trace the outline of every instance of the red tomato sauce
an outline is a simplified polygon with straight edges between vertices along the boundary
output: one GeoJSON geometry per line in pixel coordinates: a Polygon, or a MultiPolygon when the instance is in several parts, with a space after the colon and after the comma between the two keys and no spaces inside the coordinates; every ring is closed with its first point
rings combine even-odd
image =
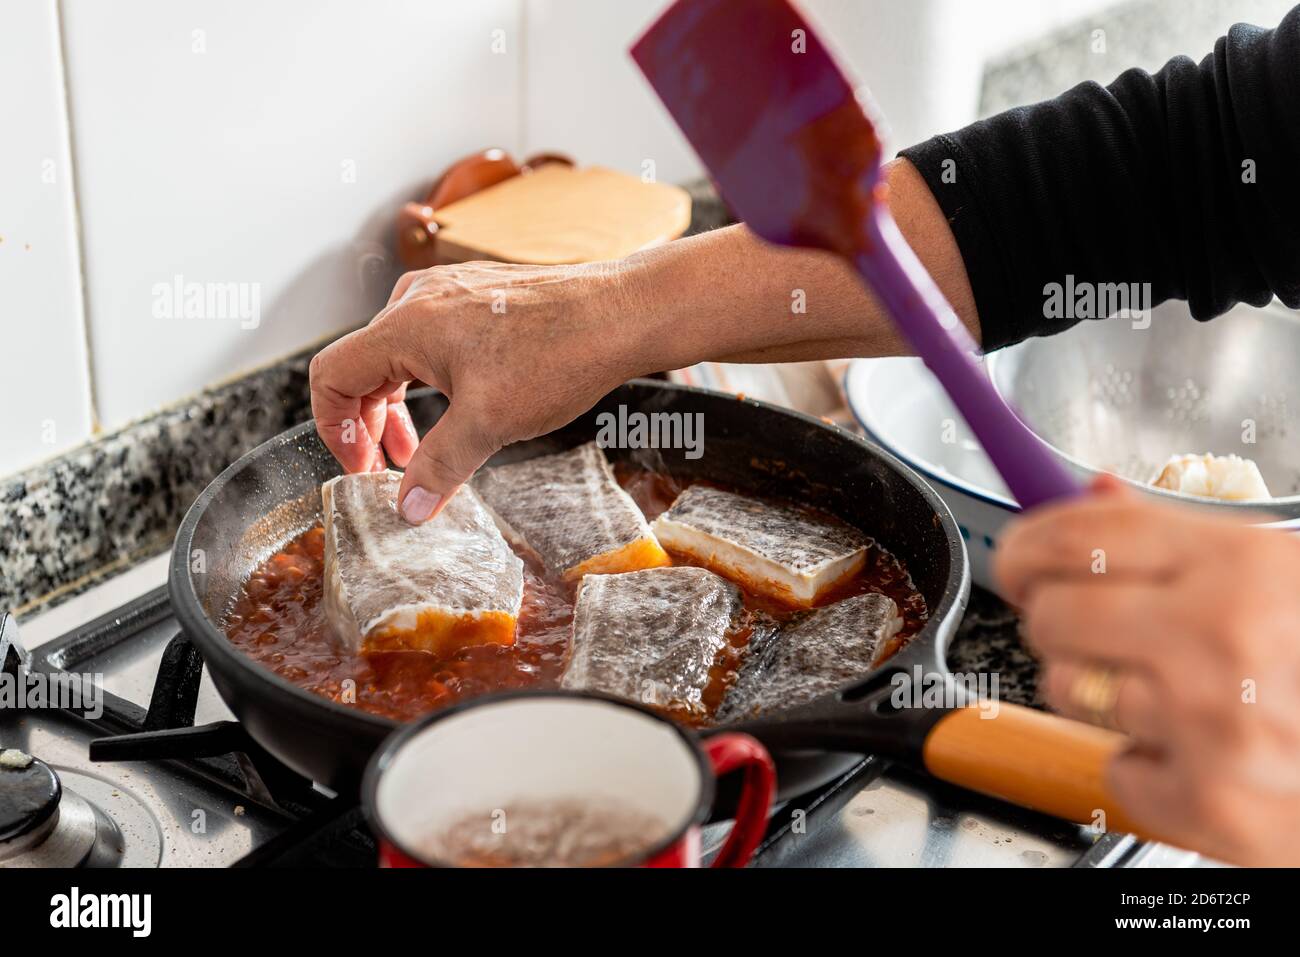
{"type": "MultiPolygon", "coordinates": [[[[490,691],[558,686],[568,657],[575,587],[547,574],[526,556],[523,601],[514,645],[465,648],[443,659],[421,652],[393,652],[370,655],[354,654],[339,647],[328,626],[323,603],[324,529],[319,525],[299,535],[255,569],[246,582],[224,624],[229,640],[248,656],[304,689],[382,716],[404,721],[490,691]]],[[[905,624],[894,642],[895,650],[923,626],[929,612],[902,564],[881,547],[872,544],[863,570],[819,605],[867,592],[881,592],[896,601],[905,624]]],[[[667,508],[681,487],[670,478],[651,472],[618,468],[617,477],[651,520],[667,508]]],[[[703,703],[712,715],[733,681],[753,628],[742,622],[714,663],[703,703]]],[[[787,619],[794,611],[746,592],[746,607],[752,612],[787,619]]]]}

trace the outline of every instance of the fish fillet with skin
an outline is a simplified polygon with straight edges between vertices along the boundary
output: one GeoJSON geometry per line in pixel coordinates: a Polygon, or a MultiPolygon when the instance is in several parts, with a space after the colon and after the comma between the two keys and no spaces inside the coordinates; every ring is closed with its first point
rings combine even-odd
{"type": "Polygon", "coordinates": [[[471,482],[500,523],[505,534],[538,555],[549,570],[573,582],[588,574],[620,573],[670,564],[635,501],[618,485],[607,459],[594,441],[569,451],[482,470],[471,482]]]}
{"type": "Polygon", "coordinates": [[[420,651],[445,656],[470,645],[513,644],[523,593],[523,564],[503,538],[491,516],[471,488],[462,488],[435,519],[414,527],[399,516],[395,502],[402,475],[387,471],[342,476],[323,483],[322,494],[325,523],[325,609],[334,632],[353,652],[420,651]]]}
{"type": "Polygon", "coordinates": [[[620,574],[587,576],[579,588],[574,617],[572,654],[560,686],[566,689],[599,691],[648,704],[681,710],[703,717],[702,695],[709,682],[709,670],[744,608],[742,595],[734,585],[705,569],[673,566],[620,574]]]}
{"type": "Polygon", "coordinates": [[[686,489],[651,527],[665,549],[688,557],[742,584],[747,589],[797,607],[810,607],[817,598],[857,573],[864,565],[870,540],[855,527],[793,506],[768,502],[703,485],[694,485],[686,489]]]}
{"type": "Polygon", "coordinates": [[[886,596],[873,593],[856,596],[801,614],[778,629],[755,635],[749,646],[734,685],[727,692],[717,716],[719,722],[745,719],[766,712],[786,709],[807,703],[869,674],[879,664],[903,623],[896,603],[886,596]]]}

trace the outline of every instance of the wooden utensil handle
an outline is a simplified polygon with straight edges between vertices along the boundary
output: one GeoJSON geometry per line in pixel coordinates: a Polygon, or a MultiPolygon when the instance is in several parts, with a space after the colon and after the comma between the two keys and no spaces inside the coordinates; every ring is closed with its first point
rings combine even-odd
{"type": "Polygon", "coordinates": [[[1107,784],[1107,767],[1112,759],[1128,747],[1129,739],[1121,734],[1013,704],[998,704],[996,711],[975,705],[952,711],[939,720],[928,734],[923,749],[924,766],[932,775],[960,786],[1076,822],[1151,838],[1119,808],[1107,784]]]}

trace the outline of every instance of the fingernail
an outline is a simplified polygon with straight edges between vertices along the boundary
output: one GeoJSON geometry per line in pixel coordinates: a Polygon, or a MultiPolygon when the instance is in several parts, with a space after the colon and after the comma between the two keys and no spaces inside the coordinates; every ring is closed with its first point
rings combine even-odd
{"type": "Polygon", "coordinates": [[[441,500],[441,495],[432,493],[418,486],[411,489],[406,495],[402,502],[401,509],[403,517],[409,524],[421,524],[429,518],[441,500]]]}

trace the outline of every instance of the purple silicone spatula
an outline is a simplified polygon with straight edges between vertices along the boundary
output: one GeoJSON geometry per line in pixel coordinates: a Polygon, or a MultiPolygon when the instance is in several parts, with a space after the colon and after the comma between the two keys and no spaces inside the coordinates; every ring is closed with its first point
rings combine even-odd
{"type": "Polygon", "coordinates": [[[729,207],[757,234],[776,244],[826,249],[848,259],[886,307],[903,336],[940,381],[1023,508],[1078,493],[1081,487],[998,395],[974,358],[976,345],[898,229],[888,207],[880,175],[881,148],[871,121],[833,58],[789,0],[677,0],[633,47],[632,55],[712,175],[729,207]]]}

